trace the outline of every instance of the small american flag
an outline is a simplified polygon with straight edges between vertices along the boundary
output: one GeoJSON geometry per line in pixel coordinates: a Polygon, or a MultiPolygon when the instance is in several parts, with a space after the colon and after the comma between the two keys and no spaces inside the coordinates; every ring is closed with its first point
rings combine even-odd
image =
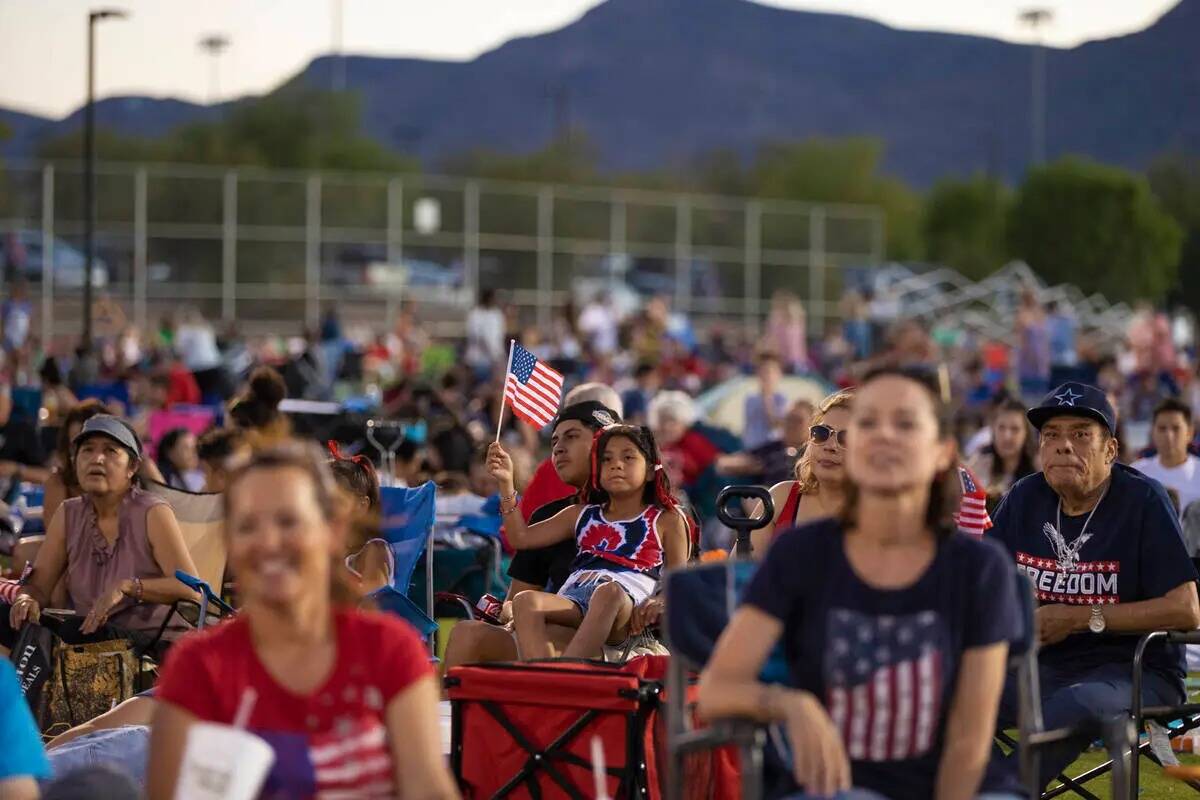
{"type": "Polygon", "coordinates": [[[504,394],[517,417],[540,429],[550,423],[556,416],[562,399],[563,375],[542,363],[531,353],[518,344],[513,343],[509,369],[506,378],[504,394]]]}
{"type": "Polygon", "coordinates": [[[987,494],[969,469],[960,465],[958,471],[962,493],[959,510],[955,517],[959,530],[981,538],[993,525],[986,507],[987,494]]]}
{"type": "Polygon", "coordinates": [[[938,613],[930,610],[908,615],[870,615],[846,609],[830,610],[824,670],[827,688],[827,708],[852,760],[876,762],[907,759],[926,754],[934,744],[942,702],[944,633],[938,613]]]}

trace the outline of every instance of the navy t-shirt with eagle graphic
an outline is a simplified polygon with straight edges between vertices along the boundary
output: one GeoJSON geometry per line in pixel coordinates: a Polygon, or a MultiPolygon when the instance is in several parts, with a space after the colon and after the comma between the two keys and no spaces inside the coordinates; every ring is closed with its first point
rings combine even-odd
{"type": "MultiPolygon", "coordinates": [[[[940,542],[932,562],[914,584],[898,589],[877,589],[860,579],[845,556],[843,528],[837,520],[821,520],[779,534],[746,589],[742,600],[783,622],[782,641],[793,685],[820,698],[840,733],[852,766],[853,784],[896,800],[933,798],[943,739],[964,651],[1017,639],[1022,624],[1016,593],[1018,580],[1008,555],[995,543],[956,532],[940,542]]],[[[988,771],[980,791],[1016,790],[1001,771],[988,771]]],[[[787,794],[797,787],[778,787],[787,794]]]]}
{"type": "MultiPolygon", "coordinates": [[[[1031,577],[1039,603],[1091,606],[1133,602],[1158,598],[1198,577],[1183,542],[1181,527],[1167,494],[1158,482],[1125,465],[1115,464],[1109,488],[1092,515],[1059,516],[1059,498],[1041,472],[1024,478],[1012,487],[995,514],[991,534],[1009,548],[1019,568],[1031,577]]],[[[1139,636],[1082,632],[1040,649],[1042,664],[1079,673],[1108,663],[1131,664],[1139,636]]],[[[1147,648],[1146,667],[1181,681],[1185,674],[1184,648],[1159,641],[1147,648]]]]}

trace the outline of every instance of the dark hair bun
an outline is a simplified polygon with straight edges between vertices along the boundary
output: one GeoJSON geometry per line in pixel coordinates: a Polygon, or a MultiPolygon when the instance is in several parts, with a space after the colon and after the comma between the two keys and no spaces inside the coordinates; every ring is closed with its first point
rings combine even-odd
{"type": "Polygon", "coordinates": [[[249,395],[257,404],[271,410],[276,410],[286,395],[286,385],[281,375],[273,368],[266,366],[262,366],[255,369],[251,374],[249,380],[249,395]]]}

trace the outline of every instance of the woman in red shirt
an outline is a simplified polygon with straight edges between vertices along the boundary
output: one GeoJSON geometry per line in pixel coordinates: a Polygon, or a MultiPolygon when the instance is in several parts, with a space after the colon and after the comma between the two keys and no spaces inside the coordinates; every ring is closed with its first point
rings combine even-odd
{"type": "Polygon", "coordinates": [[[155,694],[159,702],[152,728],[147,789],[150,797],[173,797],[190,727],[196,720],[230,724],[247,689],[256,695],[247,727],[274,747],[275,760],[262,791],[262,798],[302,798],[328,794],[348,798],[398,797],[457,798],[458,793],[441,751],[437,709],[438,691],[427,651],[411,626],[397,618],[353,609],[357,598],[340,583],[338,568],[346,534],[345,523],[332,516],[334,484],[320,452],[291,443],[260,452],[232,475],[225,496],[228,557],[244,604],[234,620],[180,640],[169,656],[155,694]]]}

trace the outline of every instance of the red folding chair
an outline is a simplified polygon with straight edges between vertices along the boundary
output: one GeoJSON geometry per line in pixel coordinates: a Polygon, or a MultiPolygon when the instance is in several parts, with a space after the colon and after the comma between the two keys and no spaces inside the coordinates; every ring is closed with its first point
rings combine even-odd
{"type": "Polygon", "coordinates": [[[598,736],[603,747],[609,796],[617,800],[657,800],[660,796],[655,738],[666,657],[646,656],[619,666],[581,660],[491,664],[453,668],[445,679],[452,708],[451,764],[465,799],[510,798],[589,800],[596,794],[591,755],[592,741],[598,736]]]}

